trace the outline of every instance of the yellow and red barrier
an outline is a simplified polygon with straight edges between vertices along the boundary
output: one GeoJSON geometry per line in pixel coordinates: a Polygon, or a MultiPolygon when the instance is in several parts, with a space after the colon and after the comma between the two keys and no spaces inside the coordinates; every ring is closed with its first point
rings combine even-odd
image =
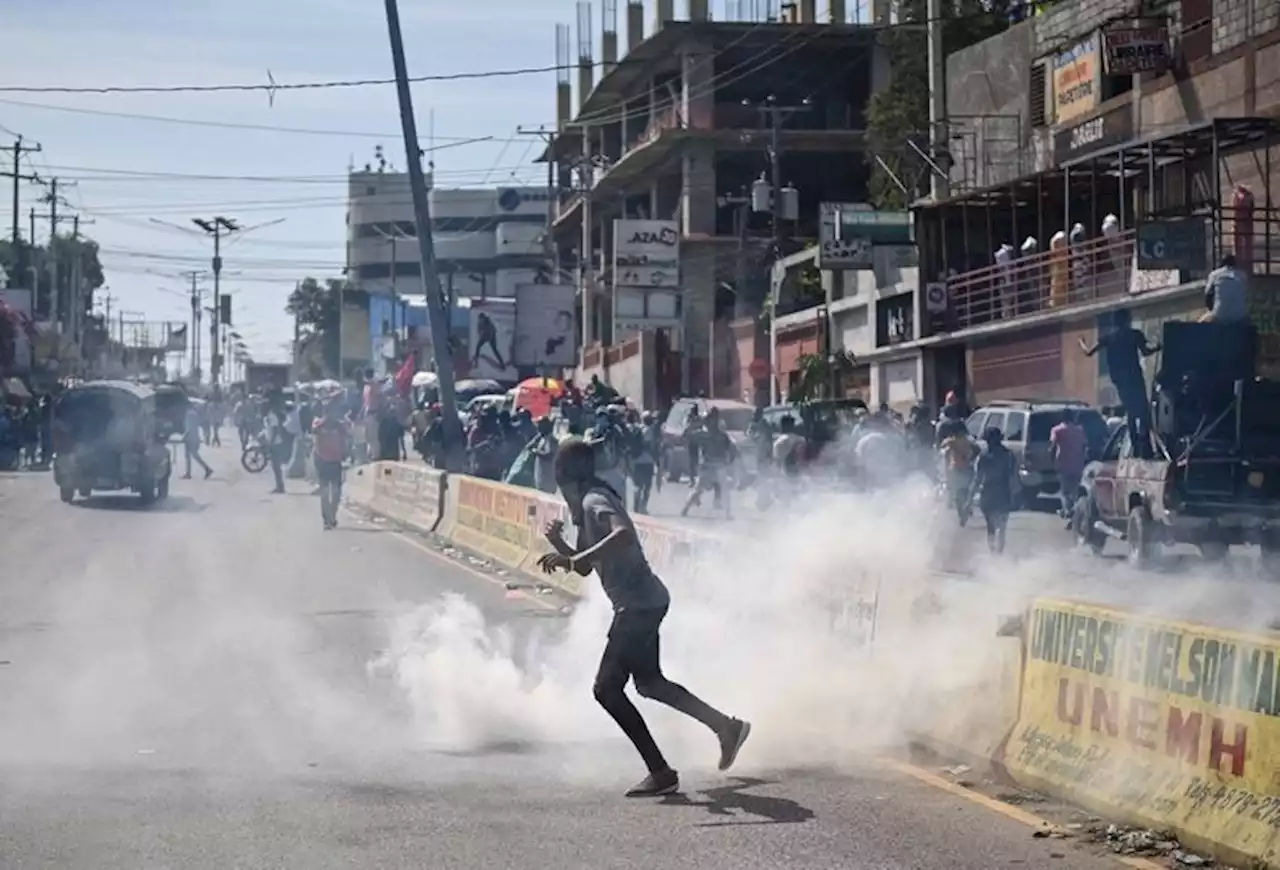
{"type": "Polygon", "coordinates": [[[1028,614],[1020,712],[1006,750],[1007,769],[1019,781],[1076,802],[1151,827],[1175,831],[1184,842],[1232,862],[1276,864],[1280,832],[1280,639],[1154,618],[1081,602],[1038,600],[1028,614]]]}

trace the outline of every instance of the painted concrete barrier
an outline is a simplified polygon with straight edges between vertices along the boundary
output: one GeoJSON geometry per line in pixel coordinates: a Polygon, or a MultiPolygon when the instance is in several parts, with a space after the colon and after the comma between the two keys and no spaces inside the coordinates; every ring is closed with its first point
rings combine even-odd
{"type": "Polygon", "coordinates": [[[1278,865],[1280,857],[1280,639],[1158,619],[1073,601],[1037,600],[1028,613],[1019,719],[1006,748],[1006,769],[1021,783],[1135,823],[1175,832],[1185,844],[1232,863],[1278,865]]]}
{"type": "Polygon", "coordinates": [[[447,487],[445,473],[421,466],[404,463],[379,461],[358,467],[355,471],[358,480],[362,481],[360,488],[354,490],[348,485],[350,499],[397,522],[423,532],[436,531],[444,512],[445,492],[447,487]]]}

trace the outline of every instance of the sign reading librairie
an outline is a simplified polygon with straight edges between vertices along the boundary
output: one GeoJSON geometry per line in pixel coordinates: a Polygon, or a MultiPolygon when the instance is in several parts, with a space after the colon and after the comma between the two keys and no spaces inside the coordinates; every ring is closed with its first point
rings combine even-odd
{"type": "Polygon", "coordinates": [[[1171,59],[1167,27],[1159,24],[1135,28],[1129,27],[1108,29],[1104,35],[1106,71],[1108,75],[1120,76],[1133,75],[1144,72],[1162,73],[1168,69],[1171,59]]]}

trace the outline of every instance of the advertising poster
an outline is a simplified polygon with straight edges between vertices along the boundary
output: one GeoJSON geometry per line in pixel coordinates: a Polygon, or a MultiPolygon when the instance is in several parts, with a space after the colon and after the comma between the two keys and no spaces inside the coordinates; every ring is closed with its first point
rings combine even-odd
{"type": "Polygon", "coordinates": [[[474,299],[470,308],[469,354],[465,368],[469,378],[490,379],[500,381],[514,381],[518,379],[514,356],[515,346],[516,302],[510,299],[474,299]]]}
{"type": "Polygon", "coordinates": [[[514,363],[519,366],[552,367],[573,367],[577,362],[576,319],[576,289],[573,285],[521,284],[516,287],[515,342],[514,363]]]}
{"type": "Polygon", "coordinates": [[[1100,38],[1095,33],[1053,57],[1052,74],[1056,124],[1069,122],[1096,108],[1099,104],[1100,66],[1100,38]]]}
{"type": "Polygon", "coordinates": [[[620,286],[677,288],[679,284],[680,231],[676,221],[619,219],[614,221],[613,267],[615,285],[620,286]]]}

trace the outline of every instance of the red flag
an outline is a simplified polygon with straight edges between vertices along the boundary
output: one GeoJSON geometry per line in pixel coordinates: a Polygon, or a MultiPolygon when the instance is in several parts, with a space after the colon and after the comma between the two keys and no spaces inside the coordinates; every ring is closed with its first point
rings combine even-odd
{"type": "Polygon", "coordinates": [[[394,381],[398,394],[404,398],[408,398],[412,389],[412,381],[417,369],[416,362],[417,352],[411,352],[406,358],[396,375],[394,381]]]}

